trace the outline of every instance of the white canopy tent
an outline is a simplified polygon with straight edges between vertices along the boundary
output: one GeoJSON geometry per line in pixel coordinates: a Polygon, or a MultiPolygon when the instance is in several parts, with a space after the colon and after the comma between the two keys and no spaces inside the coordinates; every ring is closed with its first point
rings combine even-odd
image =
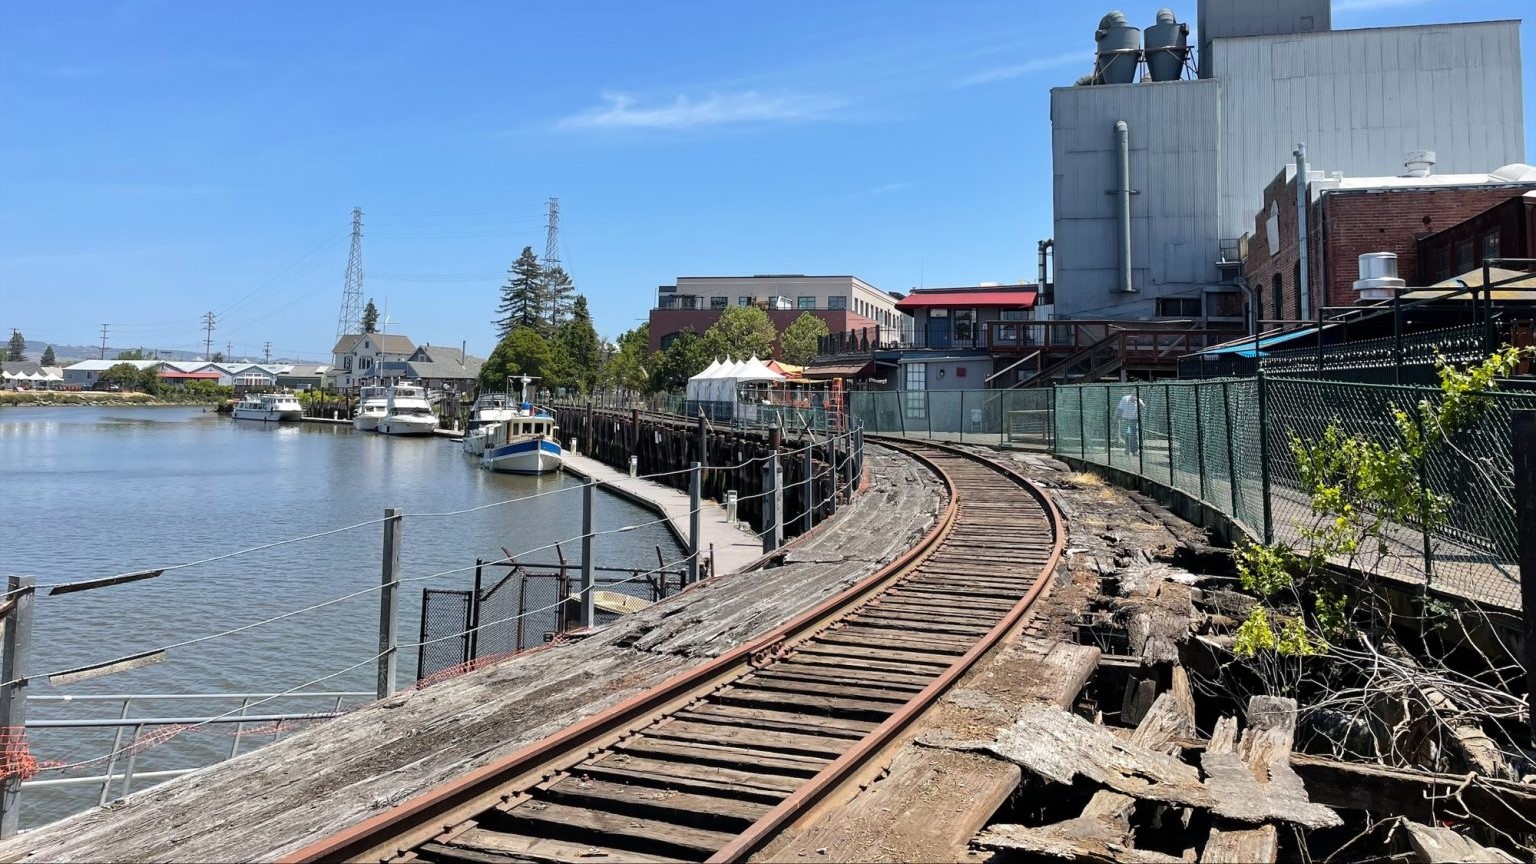
{"type": "Polygon", "coordinates": [[[688,380],[685,391],[686,399],[693,401],[708,401],[713,398],[708,392],[712,385],[713,380],[719,371],[722,365],[719,360],[713,360],[708,367],[688,380]]]}

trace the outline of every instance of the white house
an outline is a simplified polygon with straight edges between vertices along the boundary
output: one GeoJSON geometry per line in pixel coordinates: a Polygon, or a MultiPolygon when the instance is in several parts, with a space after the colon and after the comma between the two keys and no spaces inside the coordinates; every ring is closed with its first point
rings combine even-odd
{"type": "Polygon", "coordinates": [[[85,360],[64,368],[63,373],[65,386],[78,385],[84,388],[90,388],[96,384],[102,372],[116,365],[126,363],[141,370],[162,365],[162,361],[154,360],[85,360]]]}
{"type": "Polygon", "coordinates": [[[383,368],[383,364],[403,362],[415,352],[415,346],[409,338],[399,334],[365,333],[343,335],[333,348],[333,362],[325,377],[328,387],[339,390],[353,390],[365,383],[375,383],[391,377],[383,368]]]}

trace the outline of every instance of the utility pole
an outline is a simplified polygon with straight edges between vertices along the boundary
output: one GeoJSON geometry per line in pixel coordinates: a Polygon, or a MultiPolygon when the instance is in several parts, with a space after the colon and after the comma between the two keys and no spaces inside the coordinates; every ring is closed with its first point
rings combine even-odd
{"type": "Polygon", "coordinates": [[[107,344],[107,336],[109,324],[103,323],[101,326],[101,336],[100,359],[105,359],[107,344]]]}
{"type": "Polygon", "coordinates": [[[225,357],[226,361],[232,361],[233,356],[232,345],[232,341],[226,341],[226,348],[225,357]]]}
{"type": "Polygon", "coordinates": [[[363,273],[361,257],[362,222],[363,210],[355,207],[352,212],[352,235],[336,338],[338,342],[344,335],[361,332],[361,322],[364,305],[363,294],[363,273]]]}
{"type": "Polygon", "coordinates": [[[203,316],[203,321],[205,332],[205,360],[212,360],[212,332],[216,323],[216,318],[214,312],[210,311],[203,316]]]}
{"type": "Polygon", "coordinates": [[[264,344],[264,363],[270,363],[271,347],[271,342],[267,340],[264,344]]]}

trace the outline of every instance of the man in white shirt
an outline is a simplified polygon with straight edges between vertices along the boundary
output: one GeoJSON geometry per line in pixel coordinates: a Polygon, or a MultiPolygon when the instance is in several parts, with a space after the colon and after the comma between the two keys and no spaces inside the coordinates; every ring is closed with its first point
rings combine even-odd
{"type": "Polygon", "coordinates": [[[1139,413],[1144,404],[1133,391],[1125,394],[1119,402],[1118,411],[1121,427],[1121,432],[1124,451],[1127,456],[1138,455],[1140,450],[1139,413]]]}

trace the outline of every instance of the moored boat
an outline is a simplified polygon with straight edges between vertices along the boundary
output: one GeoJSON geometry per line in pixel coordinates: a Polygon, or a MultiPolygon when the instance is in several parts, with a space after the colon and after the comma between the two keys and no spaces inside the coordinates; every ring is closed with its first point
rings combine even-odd
{"type": "Polygon", "coordinates": [[[480,395],[472,407],[462,442],[465,453],[476,456],[482,456],[486,449],[497,441],[504,422],[527,412],[521,411],[508,394],[500,393],[489,393],[480,395]]]}
{"type": "Polygon", "coordinates": [[[492,471],[517,474],[543,474],[559,470],[563,463],[563,450],[558,442],[554,418],[544,413],[532,413],[501,422],[502,433],[496,436],[497,443],[487,447],[482,458],[482,466],[492,471]]]}
{"type": "Polygon", "coordinates": [[[387,416],[389,404],[389,388],[382,386],[367,386],[361,388],[358,407],[353,419],[354,428],[359,431],[376,431],[380,420],[387,416]]]}
{"type": "Polygon", "coordinates": [[[438,419],[433,412],[422,387],[408,384],[399,384],[389,388],[386,414],[377,422],[377,431],[385,435],[408,436],[428,435],[438,428],[438,419]]]}
{"type": "Polygon", "coordinates": [[[230,414],[236,419],[253,420],[268,422],[288,422],[301,420],[304,411],[296,397],[290,393],[263,393],[249,395],[237,402],[230,414]]]}

